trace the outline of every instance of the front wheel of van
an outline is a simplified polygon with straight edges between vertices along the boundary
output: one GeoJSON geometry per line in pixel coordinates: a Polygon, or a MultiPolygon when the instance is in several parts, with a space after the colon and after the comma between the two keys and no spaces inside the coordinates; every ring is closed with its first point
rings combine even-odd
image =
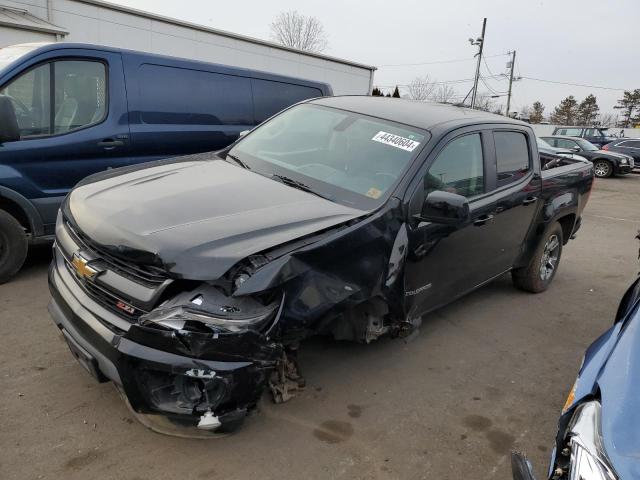
{"type": "Polygon", "coordinates": [[[545,291],[551,283],[557,271],[562,252],[563,240],[563,231],[561,225],[556,222],[548,228],[537,247],[534,255],[527,267],[516,269],[512,271],[512,279],[515,286],[519,289],[534,293],[539,293],[545,291]]]}
{"type": "Polygon", "coordinates": [[[27,255],[28,245],[27,237],[23,228],[17,220],[12,215],[0,210],[0,284],[4,283],[11,279],[19,270],[22,266],[27,255]]]}

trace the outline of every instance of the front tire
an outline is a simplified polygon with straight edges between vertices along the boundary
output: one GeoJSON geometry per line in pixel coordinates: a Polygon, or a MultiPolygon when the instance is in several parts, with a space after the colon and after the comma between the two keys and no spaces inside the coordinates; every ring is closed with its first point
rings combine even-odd
{"type": "Polygon", "coordinates": [[[563,240],[563,230],[559,223],[556,222],[548,228],[537,247],[534,255],[527,267],[516,269],[512,271],[512,279],[515,286],[522,290],[534,293],[539,293],[545,291],[551,283],[557,271],[562,252],[563,240]]]}
{"type": "Polygon", "coordinates": [[[11,279],[21,268],[27,255],[28,245],[27,237],[23,228],[17,220],[12,215],[0,210],[0,284],[4,283],[11,279]]]}
{"type": "Polygon", "coordinates": [[[605,178],[609,177],[613,175],[613,165],[609,161],[605,160],[596,160],[594,163],[594,170],[595,176],[601,178],[605,178]]]}

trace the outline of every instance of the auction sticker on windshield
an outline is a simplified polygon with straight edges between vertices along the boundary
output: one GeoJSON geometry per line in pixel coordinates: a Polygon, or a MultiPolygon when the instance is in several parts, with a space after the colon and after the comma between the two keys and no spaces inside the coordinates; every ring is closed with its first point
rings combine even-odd
{"type": "Polygon", "coordinates": [[[410,139],[383,131],[379,131],[371,140],[378,142],[398,148],[402,149],[411,153],[420,143],[410,139]]]}

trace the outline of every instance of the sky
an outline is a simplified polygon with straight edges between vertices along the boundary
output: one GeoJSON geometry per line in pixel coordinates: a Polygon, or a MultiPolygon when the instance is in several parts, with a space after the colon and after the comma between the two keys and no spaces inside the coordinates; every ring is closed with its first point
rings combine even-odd
{"type": "MultiPolygon", "coordinates": [[[[330,43],[323,53],[361,63],[377,66],[374,84],[383,87],[408,85],[415,77],[428,75],[432,80],[445,82],[471,79],[475,72],[474,48],[467,39],[480,37],[483,17],[487,18],[484,52],[485,58],[481,70],[488,87],[480,83],[480,92],[503,95],[509,87],[506,73],[507,52],[516,50],[516,76],[524,77],[513,84],[511,111],[517,111],[539,99],[545,106],[546,115],[565,97],[573,94],[579,102],[591,92],[596,96],[601,112],[619,113],[612,108],[625,90],[640,88],[640,65],[638,27],[640,16],[640,0],[397,0],[393,2],[377,0],[344,0],[340,2],[313,0],[226,1],[213,0],[110,0],[111,2],[257,38],[270,39],[270,23],[279,12],[292,10],[321,20],[330,43]],[[585,85],[589,87],[544,82],[534,79],[585,85]]],[[[472,81],[449,83],[461,99],[471,89],[472,81]]],[[[505,105],[507,97],[503,96],[493,101],[505,105]]]]}

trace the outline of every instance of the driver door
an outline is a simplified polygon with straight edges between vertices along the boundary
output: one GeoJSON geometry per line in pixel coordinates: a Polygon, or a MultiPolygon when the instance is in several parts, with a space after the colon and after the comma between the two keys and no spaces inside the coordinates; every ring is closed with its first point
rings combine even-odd
{"type": "Polygon", "coordinates": [[[494,229],[494,217],[496,213],[496,203],[490,194],[495,184],[495,162],[487,162],[494,157],[494,148],[490,130],[481,130],[467,129],[445,138],[425,162],[426,167],[415,177],[410,205],[421,204],[431,191],[442,190],[465,196],[469,200],[470,221],[457,225],[444,225],[413,218],[408,221],[409,248],[406,261],[405,276],[405,310],[411,319],[419,316],[460,296],[504,271],[495,236],[501,234],[494,229]]]}
{"type": "Polygon", "coordinates": [[[79,181],[92,173],[133,163],[130,157],[128,113],[121,58],[119,54],[100,50],[64,49],[64,58],[59,51],[45,53],[34,59],[15,75],[0,85],[0,94],[11,98],[20,131],[20,140],[3,142],[0,149],[0,165],[10,168],[12,173],[3,185],[19,193],[32,201],[38,210],[45,224],[54,224],[59,204],[70,189],[79,181]]]}

